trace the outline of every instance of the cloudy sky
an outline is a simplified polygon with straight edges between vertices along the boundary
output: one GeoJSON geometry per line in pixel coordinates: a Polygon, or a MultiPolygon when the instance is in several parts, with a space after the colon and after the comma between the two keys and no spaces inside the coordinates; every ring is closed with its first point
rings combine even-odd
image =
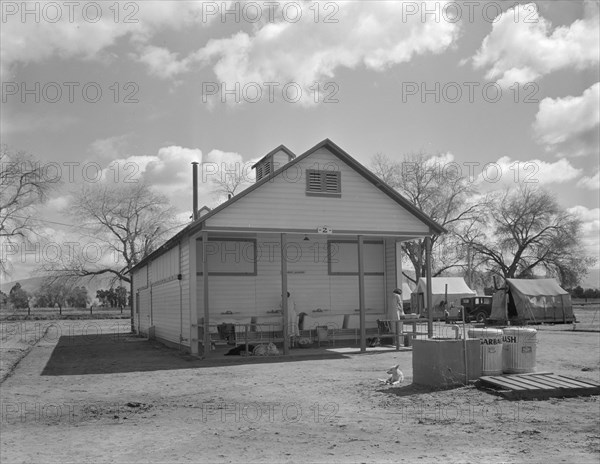
{"type": "MultiPolygon", "coordinates": [[[[377,152],[401,160],[404,154],[423,151],[459,165],[484,190],[534,181],[553,191],[563,206],[580,214],[585,223],[586,248],[598,257],[599,205],[599,2],[560,1],[528,3],[510,2],[322,2],[34,2],[28,3],[3,1],[1,43],[2,107],[0,125],[2,143],[34,154],[47,168],[48,176],[60,176],[63,183],[39,216],[45,231],[62,241],[77,231],[72,220],[61,214],[75,185],[109,179],[121,181],[144,178],[168,195],[186,219],[191,209],[190,161],[250,163],[282,143],[298,154],[329,137],[366,166],[377,152]]],[[[201,204],[215,205],[208,181],[201,189],[201,204]]],[[[15,278],[27,277],[33,263],[15,263],[15,278]]]]}

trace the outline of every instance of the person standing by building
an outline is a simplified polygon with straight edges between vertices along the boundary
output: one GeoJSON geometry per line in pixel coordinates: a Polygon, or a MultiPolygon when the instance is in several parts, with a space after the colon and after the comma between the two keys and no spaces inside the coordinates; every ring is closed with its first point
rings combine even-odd
{"type": "MultiPolygon", "coordinates": [[[[285,322],[287,326],[290,339],[290,345],[294,346],[294,338],[298,337],[300,336],[298,322],[298,316],[296,310],[294,301],[291,296],[290,292],[287,292],[287,308],[288,318],[285,322]]],[[[283,311],[283,300],[279,308],[283,311]]]]}
{"type": "Polygon", "coordinates": [[[403,309],[402,290],[398,288],[396,288],[393,292],[394,295],[395,305],[397,316],[397,320],[400,320],[400,316],[404,316],[405,314],[403,309]]]}

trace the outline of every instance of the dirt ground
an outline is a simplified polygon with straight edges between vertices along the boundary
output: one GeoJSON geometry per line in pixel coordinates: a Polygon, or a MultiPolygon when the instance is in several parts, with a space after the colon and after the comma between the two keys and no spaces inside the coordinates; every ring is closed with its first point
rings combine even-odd
{"type": "MultiPolygon", "coordinates": [[[[220,358],[215,361],[203,361],[128,334],[128,321],[97,321],[40,321],[37,328],[30,322],[2,323],[3,358],[10,345],[31,349],[1,385],[1,462],[143,463],[148,462],[348,462],[598,463],[600,459],[600,400],[598,396],[532,401],[509,401],[470,386],[437,392],[412,385],[412,349],[395,350],[374,349],[360,355],[355,348],[316,351],[294,350],[291,358],[220,358]],[[406,379],[400,386],[387,386],[378,381],[393,364],[400,364],[406,379]]],[[[600,332],[574,332],[571,325],[540,326],[538,334],[537,370],[600,382],[600,332]]],[[[596,313],[575,314],[581,320],[596,313]]]]}

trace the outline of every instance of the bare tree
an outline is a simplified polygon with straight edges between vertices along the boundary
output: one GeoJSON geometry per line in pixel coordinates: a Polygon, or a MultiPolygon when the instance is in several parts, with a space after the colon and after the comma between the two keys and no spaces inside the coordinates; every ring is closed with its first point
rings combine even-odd
{"type": "Polygon", "coordinates": [[[528,184],[522,184],[518,188],[497,193],[493,198],[486,215],[479,220],[478,233],[472,243],[474,249],[483,257],[493,273],[504,278],[516,278],[533,277],[535,270],[544,269],[546,273],[557,278],[563,286],[570,288],[578,284],[587,271],[595,262],[595,258],[586,256],[581,243],[581,220],[563,209],[552,195],[539,187],[533,187],[528,184]]]}
{"type": "Polygon", "coordinates": [[[143,183],[132,183],[121,185],[94,184],[83,186],[80,192],[74,199],[69,208],[69,214],[79,221],[83,230],[88,230],[92,233],[83,239],[84,243],[93,243],[102,250],[104,258],[92,260],[74,247],[71,253],[67,254],[67,258],[59,263],[51,263],[42,270],[52,273],[57,278],[69,278],[107,274],[112,274],[115,280],[131,282],[128,271],[154,250],[164,240],[173,233],[173,229],[177,227],[174,220],[174,210],[165,196],[152,191],[148,185],[143,183]]]}
{"type": "MultiPolygon", "coordinates": [[[[0,146],[0,236],[5,246],[15,239],[20,240],[27,239],[31,234],[35,234],[36,230],[31,221],[38,205],[44,202],[53,188],[58,183],[59,179],[48,177],[39,163],[30,155],[23,151],[14,151],[5,145],[0,146]]],[[[7,261],[0,260],[0,272],[9,274],[10,270],[7,261]]]]}
{"type": "Polygon", "coordinates": [[[214,186],[212,193],[217,200],[226,200],[230,198],[246,188],[249,184],[248,180],[245,176],[243,170],[240,170],[238,165],[232,165],[230,170],[229,168],[219,176],[214,177],[210,180],[214,186]]]}
{"type": "Polygon", "coordinates": [[[63,282],[57,282],[50,278],[46,278],[42,283],[42,284],[35,294],[36,306],[39,307],[45,307],[54,308],[57,304],[59,308],[59,314],[62,314],[62,310],[66,303],[72,288],[63,282]]]}
{"type": "MultiPolygon", "coordinates": [[[[467,248],[463,246],[463,241],[456,231],[473,223],[479,215],[486,202],[486,198],[478,198],[473,183],[450,165],[443,166],[435,162],[436,158],[430,155],[420,154],[405,156],[402,162],[395,161],[382,154],[378,154],[373,158],[371,166],[375,174],[405,197],[435,221],[448,230],[448,234],[432,237],[432,259],[433,275],[438,276],[453,268],[460,268],[464,266],[467,248]]],[[[415,271],[415,279],[405,273],[406,278],[415,281],[425,275],[425,253],[423,240],[403,242],[402,247],[415,271]]]]}
{"type": "Polygon", "coordinates": [[[401,182],[402,174],[402,164],[393,160],[384,154],[378,153],[372,157],[371,166],[374,173],[387,184],[392,187],[398,188],[401,182]]]}
{"type": "MultiPolygon", "coordinates": [[[[473,243],[485,240],[485,235],[480,228],[480,216],[469,221],[465,221],[453,230],[454,244],[459,253],[464,259],[461,266],[468,286],[473,289],[483,289],[492,285],[493,278],[487,267],[487,259],[477,251],[473,243]]],[[[484,204],[489,208],[489,196],[484,204]]],[[[482,216],[486,212],[482,210],[482,216]]]]}

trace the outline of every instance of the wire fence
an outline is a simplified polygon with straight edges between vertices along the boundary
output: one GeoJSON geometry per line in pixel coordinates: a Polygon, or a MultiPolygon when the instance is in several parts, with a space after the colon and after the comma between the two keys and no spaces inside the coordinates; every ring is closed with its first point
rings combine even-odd
{"type": "Polygon", "coordinates": [[[578,331],[600,331],[600,302],[590,302],[588,303],[579,303],[573,304],[573,311],[577,322],[573,323],[573,330],[578,331]]]}
{"type": "Polygon", "coordinates": [[[97,306],[87,308],[61,308],[56,307],[52,308],[21,308],[17,309],[3,305],[0,309],[0,320],[4,321],[25,320],[43,320],[66,319],[118,319],[131,318],[131,311],[129,305],[122,308],[101,307],[97,306]]]}

